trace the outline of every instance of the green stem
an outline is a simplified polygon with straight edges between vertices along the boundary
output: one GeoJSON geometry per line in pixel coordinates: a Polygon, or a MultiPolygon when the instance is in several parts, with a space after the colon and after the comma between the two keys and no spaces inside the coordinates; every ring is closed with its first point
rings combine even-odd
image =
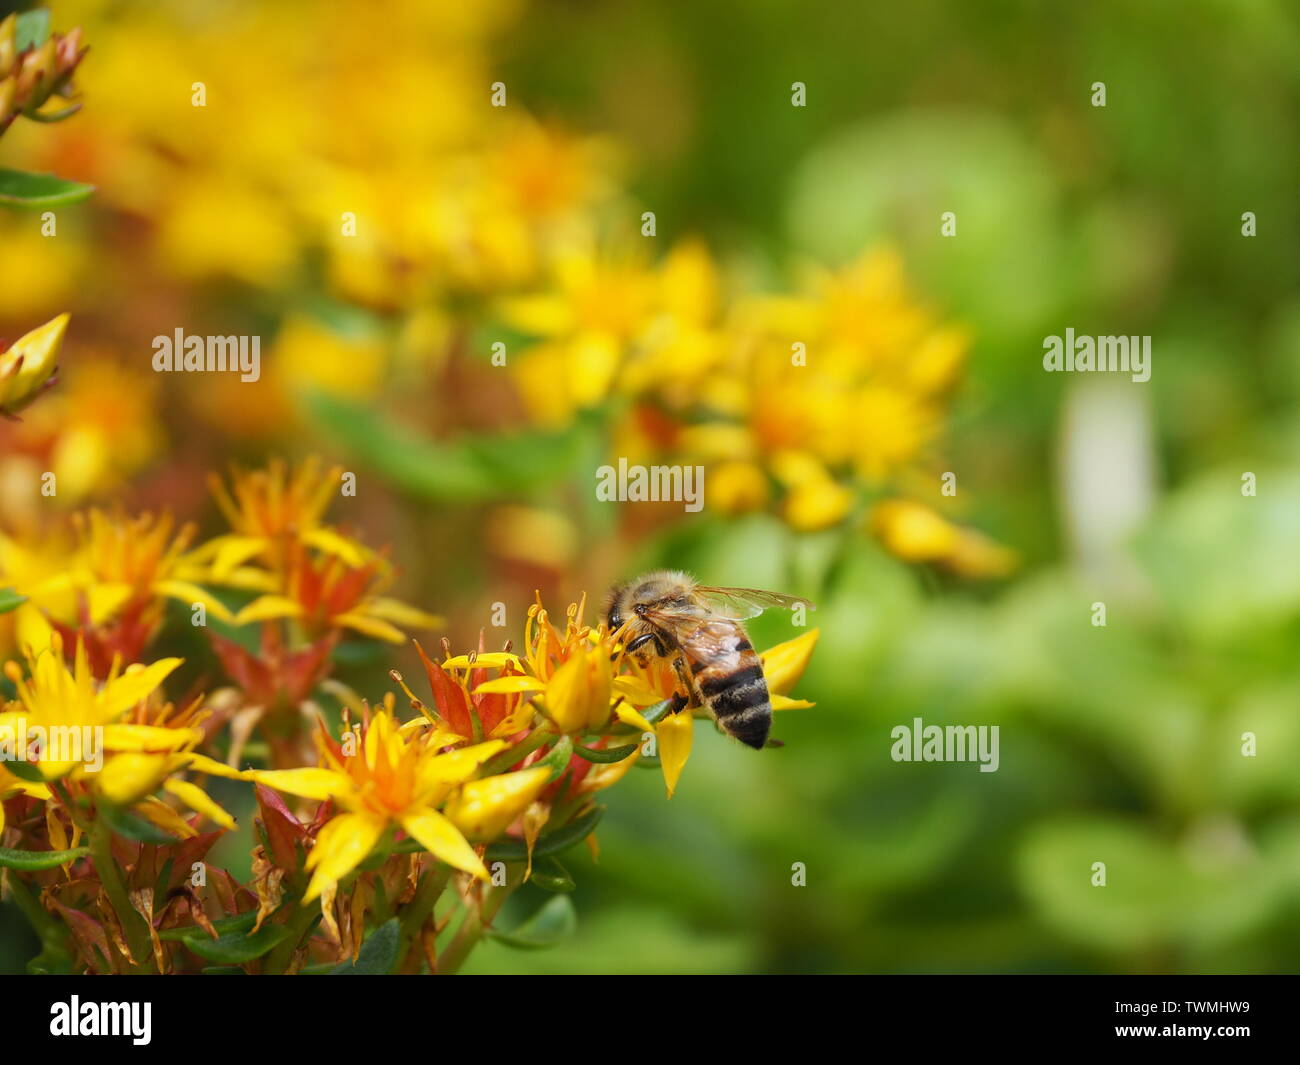
{"type": "Polygon", "coordinates": [[[112,853],[112,833],[103,818],[96,818],[90,827],[89,842],[94,868],[116,914],[135,962],[132,972],[147,972],[152,955],[152,943],[143,918],[131,904],[128,891],[112,853]]]}
{"type": "Polygon", "coordinates": [[[404,960],[411,950],[422,928],[432,913],[437,902],[442,896],[452,875],[452,868],[440,863],[425,873],[412,899],[402,910],[400,920],[401,946],[397,956],[404,960]]]}
{"type": "Polygon", "coordinates": [[[537,728],[518,744],[500,753],[483,764],[479,773],[480,778],[501,773],[525,758],[534,751],[557,738],[557,734],[543,725],[537,728]]]}
{"type": "Polygon", "coordinates": [[[321,914],[319,903],[315,902],[304,904],[300,898],[292,904],[293,914],[286,923],[290,933],[270,951],[262,971],[266,974],[282,974],[288,966],[305,936],[311,931],[321,914]]]}
{"type": "Polygon", "coordinates": [[[479,907],[467,907],[467,913],[450,945],[438,957],[438,974],[453,974],[457,972],[492,921],[505,901],[514,890],[513,885],[489,889],[479,907]]]}
{"type": "Polygon", "coordinates": [[[40,904],[27,887],[17,876],[14,870],[5,870],[4,882],[7,886],[9,896],[28,919],[44,945],[49,943],[51,938],[59,936],[60,926],[40,904]]]}

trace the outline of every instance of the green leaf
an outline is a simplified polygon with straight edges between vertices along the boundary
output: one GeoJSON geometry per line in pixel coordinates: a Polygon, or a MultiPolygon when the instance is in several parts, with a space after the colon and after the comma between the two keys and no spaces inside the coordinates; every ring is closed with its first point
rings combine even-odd
{"type": "Polygon", "coordinates": [[[18,15],[16,23],[15,38],[16,49],[20,54],[30,48],[38,47],[45,43],[50,34],[51,16],[48,9],[38,8],[18,15]]]}
{"type": "Polygon", "coordinates": [[[44,783],[45,779],[36,764],[25,760],[12,760],[4,762],[6,768],[14,776],[29,783],[44,783]]]}
{"type": "Polygon", "coordinates": [[[0,867],[15,869],[21,871],[38,871],[50,869],[89,855],[89,848],[85,847],[54,851],[36,851],[20,850],[0,847],[0,867]]]}
{"type": "MultiPolygon", "coordinates": [[[[594,829],[606,810],[604,806],[594,806],[589,812],[564,826],[539,837],[533,851],[534,858],[558,853],[586,838],[594,829]]],[[[522,840],[504,840],[487,847],[486,856],[488,861],[526,861],[528,857],[527,847],[522,840]]]]}
{"type": "MultiPolygon", "coordinates": [[[[220,935],[245,932],[256,923],[257,911],[248,912],[218,919],[212,923],[220,935]]],[[[160,939],[166,941],[177,941],[192,937],[207,936],[206,931],[196,924],[191,924],[162,930],[158,934],[160,939]]]]}
{"type": "Polygon", "coordinates": [[[265,925],[257,932],[250,935],[243,932],[226,933],[213,941],[206,933],[194,934],[183,937],[182,941],[185,947],[207,960],[223,965],[239,965],[260,957],[272,949],[288,935],[290,930],[286,925],[265,925]]]}
{"type": "Polygon", "coordinates": [[[622,761],[637,751],[639,744],[634,743],[628,745],[611,748],[601,749],[589,748],[575,744],[573,750],[578,756],[590,762],[601,764],[608,764],[622,761]]]}
{"type": "Polygon", "coordinates": [[[673,700],[669,699],[653,705],[642,710],[641,715],[647,722],[654,724],[667,715],[673,704],[673,700]]]}
{"type": "Polygon", "coordinates": [[[553,484],[571,475],[589,453],[595,425],[590,416],[561,431],[539,430],[497,435],[467,435],[451,441],[432,440],[413,427],[397,424],[384,412],[317,392],[304,397],[308,410],[336,440],[395,487],[421,499],[466,501],[492,499],[553,484]]]}
{"type": "Polygon", "coordinates": [[[550,899],[531,917],[513,931],[508,933],[490,929],[487,934],[491,939],[518,949],[546,949],[573,935],[576,930],[577,922],[576,912],[572,901],[568,895],[560,894],[550,899]]]}
{"type": "Polygon", "coordinates": [[[97,808],[97,812],[105,821],[115,834],[136,841],[160,845],[176,844],[177,838],[128,810],[102,802],[97,808]]]}
{"type": "Polygon", "coordinates": [[[532,871],[531,882],[543,890],[555,893],[567,893],[575,890],[576,884],[571,875],[559,861],[553,857],[545,857],[536,862],[532,871]]]}
{"type": "Polygon", "coordinates": [[[8,169],[0,169],[0,206],[35,209],[73,204],[87,198],[96,188],[92,185],[62,179],[50,174],[38,174],[8,169]]]}
{"type": "Polygon", "coordinates": [[[22,596],[15,590],[11,588],[0,588],[0,614],[6,613],[15,609],[26,601],[26,597],[22,596]]]}
{"type": "Polygon", "coordinates": [[[546,756],[535,763],[534,767],[544,767],[549,769],[551,774],[551,780],[557,779],[567,768],[574,750],[574,745],[570,737],[562,736],[550,752],[546,756]]]}
{"type": "Polygon", "coordinates": [[[401,943],[400,920],[394,917],[375,930],[365,939],[355,962],[345,962],[330,970],[328,975],[378,975],[391,974],[398,961],[401,943]]]}

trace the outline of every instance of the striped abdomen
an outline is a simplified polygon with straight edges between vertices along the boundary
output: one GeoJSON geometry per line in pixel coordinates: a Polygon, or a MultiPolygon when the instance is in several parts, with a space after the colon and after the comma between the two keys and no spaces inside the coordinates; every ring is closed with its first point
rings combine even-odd
{"type": "Polygon", "coordinates": [[[708,709],[723,731],[753,748],[762,748],[766,743],[771,725],[772,713],[768,689],[759,658],[740,626],[736,625],[734,635],[721,640],[709,639],[710,653],[702,655],[690,639],[682,639],[680,643],[699,701],[708,709]]]}

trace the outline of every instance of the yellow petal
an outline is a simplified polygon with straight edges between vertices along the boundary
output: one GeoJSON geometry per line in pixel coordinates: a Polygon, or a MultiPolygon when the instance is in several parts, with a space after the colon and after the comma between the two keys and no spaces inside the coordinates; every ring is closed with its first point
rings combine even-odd
{"type": "Polygon", "coordinates": [[[397,600],[381,596],[371,599],[366,608],[369,615],[388,621],[408,629],[434,629],[443,627],[446,623],[446,619],[426,612],[397,600]]]}
{"type": "Polygon", "coordinates": [[[475,694],[539,692],[545,690],[545,684],[536,678],[525,676],[507,676],[493,679],[484,682],[474,689],[475,694]]]}
{"type": "Polygon", "coordinates": [[[611,666],[606,651],[594,649],[575,651],[548,680],[545,697],[546,712],[566,734],[602,727],[609,719],[612,684],[611,666]]]}
{"type": "Polygon", "coordinates": [[[185,760],[184,765],[196,773],[208,774],[225,778],[246,780],[253,779],[251,771],[241,771],[203,755],[187,752],[184,756],[185,760]]]}
{"type": "Polygon", "coordinates": [[[171,752],[199,742],[204,738],[204,730],[196,728],[174,728],[128,724],[108,724],[103,727],[103,738],[105,749],[116,752],[171,752]]]}
{"type": "Polygon", "coordinates": [[[530,702],[522,702],[515,709],[498,723],[491,733],[491,738],[503,738],[508,737],[526,728],[532,721],[537,714],[530,702]]]}
{"type": "Polygon", "coordinates": [[[455,825],[440,813],[430,808],[401,818],[401,824],[404,830],[415,839],[431,854],[452,867],[472,874],[484,881],[489,879],[487,872],[478,856],[455,825]]]}
{"type": "Polygon", "coordinates": [[[441,783],[458,783],[467,779],[475,773],[481,764],[508,746],[504,740],[490,740],[441,754],[427,761],[422,770],[422,784],[441,783]]]}
{"type": "Polygon", "coordinates": [[[275,790],[310,799],[323,800],[342,795],[350,795],[352,790],[350,781],[344,774],[321,768],[305,767],[296,769],[276,770],[257,770],[249,772],[248,776],[255,781],[275,790]]]}
{"type": "Polygon", "coordinates": [[[158,595],[178,600],[189,605],[202,604],[206,611],[224,622],[231,623],[235,618],[221,602],[197,584],[186,581],[173,579],[156,582],[151,589],[158,595]]]}
{"type": "Polygon", "coordinates": [[[87,604],[92,623],[99,624],[112,618],[125,604],[130,598],[134,590],[131,585],[119,582],[93,584],[86,592],[87,604]]]}
{"type": "Polygon", "coordinates": [[[237,826],[235,820],[218,804],[214,801],[200,788],[192,783],[173,778],[164,781],[163,789],[174,795],[192,809],[217,824],[229,830],[235,830],[237,826]]]}
{"type": "Polygon", "coordinates": [[[353,611],[333,616],[331,620],[334,625],[350,628],[363,634],[397,644],[406,643],[406,637],[400,630],[387,622],[357,611],[353,611]]]}
{"type": "Polygon", "coordinates": [[[30,602],[20,605],[15,615],[15,637],[19,648],[25,650],[29,649],[48,648],[54,631],[44,614],[30,602]]]}
{"type": "Polygon", "coordinates": [[[346,813],[332,818],[320,831],[305,865],[314,872],[303,899],[306,903],[316,898],[327,885],[336,883],[355,869],[368,856],[383,833],[386,823],[383,819],[361,814],[346,813]]]}
{"type": "Polygon", "coordinates": [[[254,622],[301,616],[303,612],[301,605],[295,601],[279,595],[264,595],[254,600],[238,611],[233,620],[234,625],[240,626],[254,622]]]}
{"type": "Polygon", "coordinates": [[[619,722],[632,725],[644,732],[654,732],[654,727],[651,723],[632,707],[623,702],[615,707],[614,713],[619,722]]]}
{"type": "Polygon", "coordinates": [[[131,666],[123,675],[108,683],[100,694],[101,710],[106,718],[113,718],[136,705],[159,687],[163,680],[181,664],[181,658],[166,658],[147,666],[131,666]]]}
{"type": "Polygon", "coordinates": [[[780,695],[772,695],[770,699],[772,711],[775,711],[811,708],[817,704],[805,700],[795,699],[780,695]]]}
{"type": "Polygon", "coordinates": [[[357,542],[350,539],[325,527],[320,527],[302,534],[302,540],[309,545],[315,547],[326,554],[337,556],[351,568],[357,568],[365,564],[368,553],[364,547],[357,542]]]}
{"type": "Polygon", "coordinates": [[[544,766],[517,771],[465,783],[444,807],[445,816],[467,837],[489,842],[500,835],[528,808],[550,781],[550,770],[544,766]]]}
{"type": "Polygon", "coordinates": [[[762,653],[760,657],[769,692],[780,695],[788,693],[799,680],[806,668],[820,634],[820,629],[815,628],[793,639],[777,645],[762,653]]]}
{"type": "Polygon", "coordinates": [[[484,652],[475,655],[472,662],[469,655],[462,655],[449,658],[441,664],[444,670],[476,668],[502,668],[508,666],[516,669],[520,668],[520,661],[518,657],[508,652],[484,652]]]}
{"type": "Polygon", "coordinates": [[[156,798],[150,797],[135,805],[132,809],[157,826],[183,839],[187,839],[198,835],[198,831],[169,806],[156,798]]]}
{"type": "Polygon", "coordinates": [[[669,799],[673,795],[682,770],[690,755],[693,735],[693,719],[689,712],[684,711],[668,715],[658,723],[656,733],[659,756],[669,799]]]}
{"type": "Polygon", "coordinates": [[[170,763],[166,755],[131,752],[116,755],[108,759],[99,773],[95,775],[95,786],[98,793],[115,805],[124,806],[132,805],[156,790],[169,771],[170,763]]]}
{"type": "Polygon", "coordinates": [[[189,558],[194,559],[206,557],[210,554],[214,556],[212,563],[212,576],[214,580],[223,581],[233,571],[268,546],[268,541],[262,537],[249,537],[234,535],[225,535],[216,538],[196,550],[189,558]]]}
{"type": "Polygon", "coordinates": [[[663,701],[665,697],[651,688],[638,678],[633,676],[625,675],[614,678],[613,685],[614,691],[624,697],[625,701],[636,707],[650,706],[663,701]]]}

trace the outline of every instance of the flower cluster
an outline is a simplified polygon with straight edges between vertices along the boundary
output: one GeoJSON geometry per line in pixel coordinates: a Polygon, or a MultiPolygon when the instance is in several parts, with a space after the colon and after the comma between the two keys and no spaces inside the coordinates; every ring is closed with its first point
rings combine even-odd
{"type": "MultiPolygon", "coordinates": [[[[328,971],[382,951],[386,971],[454,972],[507,896],[526,880],[560,891],[573,886],[555,854],[592,837],[602,809],[596,797],[639,763],[661,767],[670,796],[690,753],[694,714],[675,708],[673,670],[627,657],[618,633],[584,623],[581,602],[557,625],[539,600],[529,610],[521,647],[431,656],[414,643],[428,686],[422,697],[394,670],[396,688],[369,702],[332,675],[341,636],[405,643],[405,630],[440,626],[439,619],[378,593],[394,574],[382,555],[327,520],[328,503],[346,475],[311,461],[236,473],[211,483],[229,530],[195,545],[196,529],[164,517],[86,512],[38,539],[15,534],[0,540],[0,639],[10,644],[0,689],[0,865],[5,893],[23,909],[43,939],[38,971],[186,972],[211,964],[257,972],[328,971]],[[230,683],[210,693],[177,684],[186,663],[152,650],[183,628],[199,629],[230,683]],[[206,857],[222,834],[241,830],[230,810],[249,784],[256,800],[250,881],[243,883],[206,857]],[[453,935],[450,930],[442,898],[465,914],[453,935]]],[[[811,705],[785,697],[811,658],[815,629],[762,655],[775,710],[811,705]]]]}
{"type": "MultiPolygon", "coordinates": [[[[533,429],[562,432],[597,411],[607,453],[630,462],[702,464],[709,478],[705,505],[728,516],[769,509],[800,533],[838,527],[873,532],[891,553],[975,578],[1004,574],[1015,562],[1010,553],[922,501],[938,493],[943,425],[971,340],[915,297],[894,251],[875,247],[839,270],[811,269],[790,290],[760,291],[741,281],[757,271],[723,272],[705,244],[687,239],[660,257],[636,226],[641,212],[621,187],[618,154],[606,141],[539,120],[492,68],[489,49],[519,14],[512,3],[486,3],[468,11],[384,1],[361,15],[350,5],[308,18],[295,3],[262,6],[237,20],[202,15],[201,32],[180,31],[166,9],[132,8],[90,25],[96,40],[96,122],[59,129],[54,155],[76,159],[99,188],[102,211],[148,225],[126,253],[138,258],[139,288],[116,293],[105,315],[132,319],[179,279],[191,286],[242,284],[285,306],[256,389],[220,376],[176,398],[221,436],[272,437],[318,417],[303,398],[323,394],[354,404],[401,401],[446,372],[470,392],[493,390],[481,413],[454,394],[429,396],[418,408],[444,424],[490,435],[533,429]],[[508,372],[484,378],[481,360],[493,337],[508,338],[508,372]],[[150,91],[158,82],[192,87],[189,94],[150,91]],[[405,105],[436,100],[412,122],[405,105]],[[137,59],[143,50],[154,57],[146,78],[137,59]]],[[[68,402],[12,441],[15,457],[57,451],[65,501],[103,495],[158,453],[161,433],[150,394],[159,387],[104,358],[93,404],[68,402]],[[131,446],[104,447],[106,409],[131,446]]],[[[83,242],[3,232],[0,240],[23,250],[24,289],[34,303],[66,301],[91,263],[83,242]]],[[[0,318],[8,265],[0,256],[0,318]]],[[[74,36],[48,46],[64,54],[74,36]]]]}

